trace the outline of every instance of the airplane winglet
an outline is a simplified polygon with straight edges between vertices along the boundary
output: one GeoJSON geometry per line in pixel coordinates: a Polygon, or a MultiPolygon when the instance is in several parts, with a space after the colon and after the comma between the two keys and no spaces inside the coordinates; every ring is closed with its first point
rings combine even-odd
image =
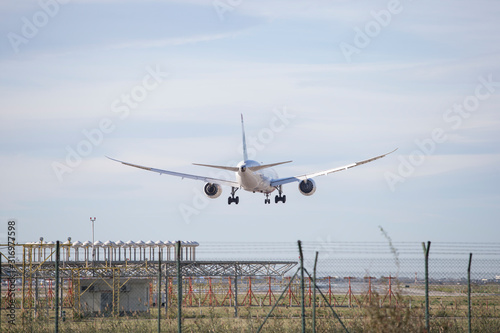
{"type": "Polygon", "coordinates": [[[122,163],[122,161],[112,158],[106,155],[105,156],[105,157],[113,161],[119,162],[122,163]]]}

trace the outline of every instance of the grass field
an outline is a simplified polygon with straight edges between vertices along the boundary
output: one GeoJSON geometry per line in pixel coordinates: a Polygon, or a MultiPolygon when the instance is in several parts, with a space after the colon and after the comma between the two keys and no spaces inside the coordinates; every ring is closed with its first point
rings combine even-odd
{"type": "MultiPolygon", "coordinates": [[[[334,309],[350,332],[425,332],[424,305],[424,296],[401,296],[397,294],[392,300],[392,305],[382,301],[383,297],[374,294],[371,304],[363,303],[361,307],[354,301],[352,307],[337,305],[334,309]]],[[[238,307],[238,318],[234,318],[234,308],[229,306],[220,307],[196,306],[183,308],[183,332],[256,332],[266,316],[271,311],[271,306],[246,306],[238,307]]],[[[66,308],[67,315],[65,321],[59,320],[59,332],[157,332],[158,322],[158,313],[156,308],[151,308],[150,312],[120,317],[84,317],[66,308]]],[[[431,332],[468,332],[467,314],[468,310],[467,298],[463,295],[430,297],[431,332]]],[[[500,297],[496,295],[487,296],[473,297],[473,315],[472,322],[473,332],[500,332],[500,297]]],[[[39,311],[40,316],[34,320],[31,309],[23,314],[17,310],[16,325],[8,325],[3,314],[2,319],[2,332],[54,332],[54,311],[39,311]]],[[[281,306],[277,306],[261,332],[301,332],[301,310],[299,306],[281,306]]],[[[328,307],[323,306],[316,309],[316,332],[345,332],[328,307]]],[[[175,302],[168,309],[168,316],[162,308],[161,332],[177,332],[177,308],[175,302]]],[[[312,332],[312,307],[306,307],[306,318],[307,332],[312,332]]],[[[442,286],[441,292],[455,292],[448,286],[442,286]]],[[[346,295],[335,295],[335,299],[340,303],[346,295]]],[[[256,294],[259,305],[264,295],[256,294]]],[[[493,291],[489,288],[485,289],[489,292],[493,291]]]]}

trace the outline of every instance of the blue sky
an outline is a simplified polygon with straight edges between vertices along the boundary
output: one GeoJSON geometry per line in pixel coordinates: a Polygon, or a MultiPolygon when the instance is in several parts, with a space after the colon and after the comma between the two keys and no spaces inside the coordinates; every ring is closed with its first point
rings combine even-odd
{"type": "Polygon", "coordinates": [[[173,1],[56,0],[50,1],[12,1],[0,3],[0,98],[2,105],[0,116],[0,204],[1,236],[4,240],[8,219],[18,220],[19,242],[64,239],[91,240],[90,216],[96,216],[96,240],[177,240],[250,242],[271,241],[384,241],[379,225],[396,241],[495,242],[499,236],[500,94],[500,22],[500,4],[495,1],[248,1],[173,1]],[[113,163],[105,155],[140,164],[176,171],[207,175],[214,171],[190,165],[196,163],[231,165],[241,160],[240,112],[245,116],[247,136],[256,140],[257,160],[266,163],[293,160],[291,164],[275,167],[281,177],[323,170],[382,154],[399,147],[397,152],[374,163],[316,179],[317,191],[312,197],[301,196],[295,183],[284,186],[287,204],[264,205],[264,196],[240,191],[240,205],[227,206],[228,187],[217,201],[201,198],[203,183],[155,174],[113,163]],[[76,150],[78,157],[68,166],[68,152],[76,150]],[[136,96],[130,107],[124,101],[125,95],[136,96]],[[290,115],[280,122],[278,114],[290,115]],[[62,164],[66,172],[57,171],[62,164]]]}

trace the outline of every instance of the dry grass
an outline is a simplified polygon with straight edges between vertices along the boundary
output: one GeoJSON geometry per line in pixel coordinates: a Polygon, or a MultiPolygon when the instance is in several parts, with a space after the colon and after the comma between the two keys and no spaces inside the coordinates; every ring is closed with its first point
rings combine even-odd
{"type": "MultiPolygon", "coordinates": [[[[350,333],[361,332],[387,333],[394,332],[426,332],[423,311],[421,307],[412,307],[378,306],[379,302],[376,296],[371,305],[360,308],[335,308],[350,333]]],[[[239,307],[239,318],[234,318],[234,309],[229,307],[218,307],[184,308],[183,332],[212,332],[216,333],[235,332],[256,332],[270,308],[254,306],[239,307]]],[[[60,321],[60,332],[76,333],[97,332],[103,333],[126,332],[157,332],[157,312],[153,310],[148,315],[113,318],[69,318],[64,322],[60,321]]],[[[289,333],[301,332],[300,307],[278,307],[264,326],[263,332],[289,333]]],[[[467,332],[468,324],[463,312],[460,308],[461,317],[456,317],[456,312],[444,310],[434,311],[431,320],[431,332],[467,332]]],[[[33,321],[26,316],[20,316],[16,319],[17,325],[9,327],[4,320],[2,324],[2,332],[54,332],[54,320],[52,312],[51,318],[43,317],[33,321]]],[[[344,332],[341,326],[333,317],[329,308],[317,308],[316,332],[344,332]]],[[[473,319],[473,332],[500,332],[500,318],[494,317],[489,313],[482,314],[478,312],[473,319]]],[[[161,322],[162,332],[177,332],[177,323],[175,308],[171,306],[168,317],[164,316],[161,322]]],[[[307,322],[307,332],[311,332],[312,323],[311,308],[306,310],[307,322]]]]}

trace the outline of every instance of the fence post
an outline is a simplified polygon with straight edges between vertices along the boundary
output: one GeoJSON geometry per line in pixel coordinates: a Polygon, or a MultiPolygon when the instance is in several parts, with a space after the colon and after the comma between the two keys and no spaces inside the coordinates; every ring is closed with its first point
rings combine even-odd
{"type": "Polygon", "coordinates": [[[157,295],[158,317],[158,333],[162,332],[161,331],[161,280],[162,276],[161,267],[162,261],[161,254],[161,247],[159,247],[158,256],[158,280],[157,284],[158,290],[157,295]]]}
{"type": "Polygon", "coordinates": [[[470,333],[472,332],[471,317],[471,282],[470,277],[471,273],[471,269],[472,253],[470,253],[468,268],[468,332],[470,333]]]}
{"type": "Polygon", "coordinates": [[[238,276],[237,267],[235,267],[235,283],[234,304],[234,315],[236,319],[238,316],[238,276]]]}
{"type": "Polygon", "coordinates": [[[424,251],[425,257],[425,323],[427,332],[430,332],[429,315],[429,282],[428,269],[428,265],[429,251],[431,243],[432,242],[428,241],[427,246],[427,248],[425,244],[426,243],[422,243],[424,251]]]}
{"type": "Polygon", "coordinates": [[[59,272],[60,250],[60,241],[56,241],[56,252],[55,273],[55,291],[56,289],[55,296],[55,333],[58,333],[59,329],[59,272]]]}
{"type": "MultiPolygon", "coordinates": [[[[349,332],[338,315],[334,310],[332,306],[325,296],[322,292],[320,288],[316,285],[315,284],[314,288],[317,288],[325,303],[329,307],[332,312],[332,313],[339,322],[343,328],[347,333],[349,333],[349,332]]],[[[311,278],[311,276],[307,270],[307,269],[304,268],[305,271],[310,278],[311,278]]]]}
{"type": "Polygon", "coordinates": [[[316,251],[314,264],[313,271],[313,299],[312,318],[312,332],[315,333],[316,333],[316,269],[318,257],[318,252],[316,251]]]}
{"type": "MultiPolygon", "coordinates": [[[[64,317],[63,319],[64,305],[64,277],[60,278],[60,300],[60,319],[61,317],[64,323],[65,319],[64,317]]],[[[63,269],[65,266],[63,261],[63,263],[63,269]]]]}
{"type": "Polygon", "coordinates": [[[177,273],[178,295],[178,333],[182,333],[182,284],[181,263],[181,241],[177,241],[176,246],[177,273]]]}
{"type": "Polygon", "coordinates": [[[306,324],[305,323],[305,292],[304,277],[303,256],[301,242],[299,239],[298,243],[300,259],[301,280],[301,311],[302,329],[302,333],[305,333],[306,324]]]}
{"type": "MultiPolygon", "coordinates": [[[[38,285],[38,272],[36,272],[35,275],[35,294],[34,311],[34,317],[37,318],[38,316],[38,300],[39,296],[38,285]]],[[[0,294],[1,296],[1,291],[0,294]]]]}
{"type": "Polygon", "coordinates": [[[2,255],[4,254],[0,253],[0,330],[1,332],[1,327],[2,309],[2,296],[1,298],[2,292],[2,255]]]}
{"type": "Polygon", "coordinates": [[[168,312],[169,292],[168,287],[169,289],[169,270],[168,255],[167,257],[166,267],[165,280],[165,313],[167,320],[168,318],[168,312]]]}

